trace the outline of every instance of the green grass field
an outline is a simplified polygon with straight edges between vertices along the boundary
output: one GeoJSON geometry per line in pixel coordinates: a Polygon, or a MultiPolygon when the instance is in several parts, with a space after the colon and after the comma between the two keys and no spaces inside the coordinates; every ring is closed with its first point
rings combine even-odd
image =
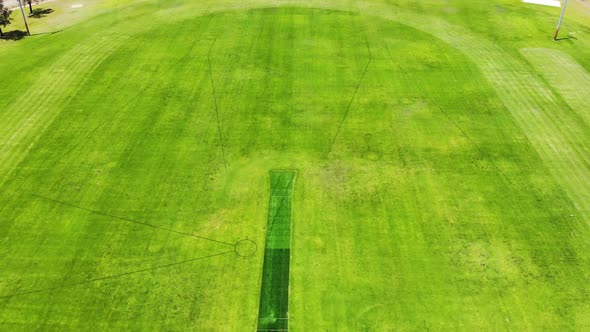
{"type": "MultiPolygon", "coordinates": [[[[44,18],[30,20],[34,35],[18,41],[0,41],[0,330],[148,330],[253,331],[260,327],[259,312],[274,312],[260,303],[280,303],[283,311],[284,286],[288,282],[288,329],[298,331],[550,330],[590,330],[590,8],[571,0],[561,35],[575,37],[553,42],[552,37],[560,9],[525,4],[518,0],[248,0],[132,0],[58,0],[37,5],[56,10],[44,18]],[[290,243],[271,226],[273,211],[290,231],[290,243]],[[278,274],[289,270],[289,279],[264,279],[263,267],[275,265],[278,274]],[[291,252],[285,269],[283,256],[264,262],[276,247],[291,252]],[[290,192],[288,205],[282,204],[275,187],[290,192]],[[282,292],[263,292],[266,282],[282,292]]],[[[16,11],[13,24],[2,30],[24,29],[16,11]]]]}

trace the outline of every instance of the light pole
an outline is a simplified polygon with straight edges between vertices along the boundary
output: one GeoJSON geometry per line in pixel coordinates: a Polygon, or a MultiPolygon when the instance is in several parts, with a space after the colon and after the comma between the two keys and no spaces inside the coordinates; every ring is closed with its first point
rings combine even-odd
{"type": "Polygon", "coordinates": [[[25,14],[21,0],[18,0],[19,5],[20,7],[24,22],[27,31],[27,35],[29,36],[31,35],[29,29],[25,14]]]}
{"type": "Polygon", "coordinates": [[[558,39],[558,35],[563,19],[568,1],[569,0],[565,0],[562,10],[557,27],[554,37],[554,41],[557,41],[558,39]]]}

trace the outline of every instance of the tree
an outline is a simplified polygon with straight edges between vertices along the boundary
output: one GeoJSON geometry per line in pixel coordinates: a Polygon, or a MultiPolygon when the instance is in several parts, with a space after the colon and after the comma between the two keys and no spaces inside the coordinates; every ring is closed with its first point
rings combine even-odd
{"type": "Polygon", "coordinates": [[[35,1],[36,3],[40,2],[37,0],[24,0],[24,3],[29,5],[30,14],[33,14],[32,2],[35,1]]]}
{"type": "Polygon", "coordinates": [[[4,0],[0,0],[0,36],[4,36],[4,35],[1,28],[11,24],[10,17],[11,11],[7,8],[4,7],[4,0]]]}

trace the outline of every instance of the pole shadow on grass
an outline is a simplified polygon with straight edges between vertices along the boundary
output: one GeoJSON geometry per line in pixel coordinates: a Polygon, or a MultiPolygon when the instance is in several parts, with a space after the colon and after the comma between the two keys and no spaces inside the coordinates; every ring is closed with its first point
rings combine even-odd
{"type": "Polygon", "coordinates": [[[575,36],[569,35],[565,37],[561,37],[554,40],[556,41],[571,40],[577,40],[577,38],[575,36]]]}
{"type": "Polygon", "coordinates": [[[54,12],[54,10],[50,8],[39,8],[35,9],[27,16],[31,18],[36,18],[38,19],[44,17],[53,12],[54,12]]]}
{"type": "Polygon", "coordinates": [[[37,36],[50,34],[51,35],[59,33],[63,31],[64,30],[58,30],[56,31],[49,32],[35,33],[30,35],[33,36],[37,36]]]}

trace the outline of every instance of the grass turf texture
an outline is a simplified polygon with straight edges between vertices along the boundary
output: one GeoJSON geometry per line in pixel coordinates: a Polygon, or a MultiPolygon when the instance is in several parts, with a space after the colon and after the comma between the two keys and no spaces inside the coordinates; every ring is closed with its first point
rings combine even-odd
{"type": "Polygon", "coordinates": [[[289,276],[290,258],[290,237],[292,206],[292,194],[295,177],[295,171],[270,171],[270,197],[264,259],[261,284],[259,314],[257,331],[286,331],[288,327],[289,276]]]}
{"type": "MultiPolygon", "coordinates": [[[[550,67],[564,62],[576,77],[586,77],[590,67],[589,30],[582,10],[573,11],[562,32],[575,31],[578,38],[553,44],[550,33],[559,10],[526,5],[513,1],[397,1],[389,3],[378,1],[208,1],[134,2],[130,5],[97,1],[99,16],[82,11],[75,25],[58,27],[64,31],[0,44],[0,73],[9,78],[0,93],[0,323],[4,329],[220,329],[256,329],[264,250],[245,258],[235,254],[234,243],[247,238],[263,247],[269,206],[261,203],[268,194],[268,169],[298,169],[298,187],[293,199],[289,326],[290,330],[487,329],[586,329],[590,327],[589,250],[588,156],[590,136],[581,93],[550,67]]],[[[57,25],[56,20],[36,23],[39,32],[52,32],[57,25]]]]}

